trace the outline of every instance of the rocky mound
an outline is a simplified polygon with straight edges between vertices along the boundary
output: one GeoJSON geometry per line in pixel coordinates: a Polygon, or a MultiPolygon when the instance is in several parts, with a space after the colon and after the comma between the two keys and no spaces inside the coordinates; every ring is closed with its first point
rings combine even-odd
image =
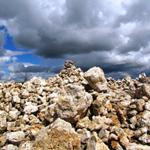
{"type": "Polygon", "coordinates": [[[93,67],[84,73],[80,68],[76,68],[72,61],[67,61],[64,66],[64,69],[57,75],[47,80],[35,77],[24,83],[18,83],[12,82],[0,84],[0,149],[3,150],[126,150],[150,150],[150,83],[150,79],[144,75],[140,75],[138,79],[131,79],[130,77],[120,80],[115,80],[111,78],[106,79],[103,70],[98,67],[93,67]]]}

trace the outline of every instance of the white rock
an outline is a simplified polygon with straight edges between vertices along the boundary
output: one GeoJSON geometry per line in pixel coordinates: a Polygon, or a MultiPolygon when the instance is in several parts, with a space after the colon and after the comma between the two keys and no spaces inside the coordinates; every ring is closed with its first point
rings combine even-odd
{"type": "Polygon", "coordinates": [[[91,87],[99,92],[104,91],[108,90],[107,89],[107,81],[105,77],[104,73],[102,69],[98,67],[94,67],[90,69],[86,72],[84,74],[85,79],[86,79],[91,87]]]}
{"type": "Polygon", "coordinates": [[[38,105],[37,107],[35,103],[27,102],[26,103],[24,108],[24,112],[27,114],[30,114],[38,111],[38,105]]]}
{"type": "Polygon", "coordinates": [[[55,110],[54,112],[57,114],[54,114],[61,118],[70,122],[75,122],[80,119],[80,115],[81,117],[87,110],[91,104],[93,99],[91,95],[92,94],[87,93],[84,88],[83,86],[74,84],[68,84],[65,88],[64,86],[64,90],[60,89],[60,92],[63,94],[56,95],[56,98],[54,94],[53,97],[55,97],[51,99],[51,103],[54,103],[49,106],[53,105],[53,107],[49,107],[49,109],[48,113],[51,119],[53,110],[55,110]]]}
{"type": "Polygon", "coordinates": [[[145,110],[141,119],[141,124],[142,126],[147,125],[149,128],[150,126],[150,111],[145,110]]]}
{"type": "Polygon", "coordinates": [[[139,136],[139,141],[140,141],[145,144],[150,144],[150,135],[144,134],[140,137],[139,136]]]}
{"type": "Polygon", "coordinates": [[[142,89],[145,96],[148,96],[146,97],[150,98],[150,85],[148,84],[144,84],[143,87],[143,89],[142,89]]]}
{"type": "Polygon", "coordinates": [[[10,144],[9,144],[5,146],[0,150],[18,150],[18,147],[14,145],[10,144]]]}
{"type": "Polygon", "coordinates": [[[8,141],[16,143],[23,141],[25,137],[25,133],[22,131],[18,131],[14,132],[11,132],[6,134],[6,137],[8,141]]]}
{"type": "Polygon", "coordinates": [[[150,111],[150,101],[148,101],[147,103],[146,101],[145,108],[145,109],[150,111]]]}
{"type": "Polygon", "coordinates": [[[19,146],[19,150],[32,150],[32,145],[34,144],[30,141],[27,141],[23,143],[19,146]]]}
{"type": "Polygon", "coordinates": [[[14,108],[13,110],[9,111],[9,117],[12,117],[10,118],[14,120],[17,119],[20,113],[17,109],[14,108]]]}
{"type": "Polygon", "coordinates": [[[128,150],[150,150],[150,146],[139,144],[134,143],[130,143],[128,147],[125,148],[128,150]]]}
{"type": "Polygon", "coordinates": [[[7,125],[7,120],[6,122],[7,117],[7,113],[4,111],[0,111],[0,132],[2,129],[2,131],[6,129],[7,125]]]}
{"type": "Polygon", "coordinates": [[[21,101],[18,95],[14,95],[13,98],[13,102],[18,103],[22,102],[21,101]]]}
{"type": "Polygon", "coordinates": [[[22,93],[21,93],[24,98],[28,98],[29,97],[29,93],[27,89],[22,90],[22,93]]]}

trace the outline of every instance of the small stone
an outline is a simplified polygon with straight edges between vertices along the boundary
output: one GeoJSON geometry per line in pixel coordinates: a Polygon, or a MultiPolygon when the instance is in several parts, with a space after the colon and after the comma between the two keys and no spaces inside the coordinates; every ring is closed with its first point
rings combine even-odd
{"type": "Polygon", "coordinates": [[[142,126],[147,125],[149,128],[150,124],[150,111],[145,110],[143,113],[142,117],[140,121],[140,123],[142,126]]]}
{"type": "Polygon", "coordinates": [[[18,143],[24,140],[25,136],[25,133],[22,131],[17,131],[15,132],[11,132],[6,134],[6,136],[7,140],[14,143],[18,143]]]}
{"type": "Polygon", "coordinates": [[[18,150],[18,147],[14,145],[10,144],[7,145],[1,148],[3,149],[0,150],[18,150]]]}
{"type": "Polygon", "coordinates": [[[6,136],[4,135],[0,135],[0,147],[4,146],[6,142],[6,136]]]}
{"type": "Polygon", "coordinates": [[[77,123],[77,127],[80,128],[84,128],[88,129],[92,131],[94,130],[98,130],[102,128],[104,129],[108,128],[108,124],[109,126],[112,122],[111,119],[107,118],[104,116],[103,117],[99,116],[93,116],[92,121],[88,119],[90,118],[86,117],[78,121],[80,122],[77,123]]]}
{"type": "Polygon", "coordinates": [[[36,104],[30,102],[26,102],[24,109],[24,111],[27,115],[28,114],[34,113],[38,111],[38,106],[37,108],[36,104]]]}
{"type": "Polygon", "coordinates": [[[116,150],[123,150],[122,146],[120,145],[118,141],[113,141],[112,139],[111,143],[111,147],[116,150]]]}
{"type": "Polygon", "coordinates": [[[13,98],[13,102],[18,103],[22,102],[21,101],[18,95],[14,95],[13,98]]]}
{"type": "Polygon", "coordinates": [[[139,141],[140,141],[144,144],[150,144],[150,135],[144,134],[143,135],[139,137],[139,141]]]}
{"type": "Polygon", "coordinates": [[[14,131],[16,128],[16,121],[10,122],[8,120],[7,125],[7,130],[10,131],[14,131]]]}
{"type": "Polygon", "coordinates": [[[125,148],[128,150],[150,150],[150,146],[140,144],[134,143],[130,143],[128,147],[125,148]]]}
{"type": "Polygon", "coordinates": [[[7,113],[4,111],[0,111],[0,131],[4,131],[7,127],[7,123],[6,118],[7,120],[7,113]]]}
{"type": "Polygon", "coordinates": [[[89,130],[88,132],[88,130],[84,128],[85,129],[78,129],[77,132],[79,135],[82,143],[86,143],[89,138],[91,138],[91,134],[89,130]]]}
{"type": "Polygon", "coordinates": [[[120,142],[122,146],[123,145],[125,147],[127,147],[129,144],[130,143],[129,140],[126,135],[122,135],[120,138],[120,142]]]}
{"type": "Polygon", "coordinates": [[[24,98],[28,98],[29,97],[29,93],[27,89],[24,89],[21,93],[22,97],[24,98]]]}
{"type": "Polygon", "coordinates": [[[138,113],[137,110],[131,110],[133,111],[129,111],[128,114],[131,118],[132,117],[136,115],[138,113]]]}
{"type": "Polygon", "coordinates": [[[136,106],[137,111],[141,111],[140,112],[144,110],[145,101],[142,99],[141,99],[137,101],[136,104],[137,108],[136,106]]]}
{"type": "Polygon", "coordinates": [[[147,103],[146,101],[145,108],[146,110],[150,111],[150,101],[148,101],[147,103]]]}
{"type": "Polygon", "coordinates": [[[33,142],[29,141],[28,141],[21,143],[18,150],[32,150],[33,142]]]}
{"type": "Polygon", "coordinates": [[[98,136],[101,140],[102,139],[103,142],[108,142],[109,136],[109,131],[105,129],[101,129],[98,134],[98,136]]]}
{"type": "Polygon", "coordinates": [[[16,120],[18,117],[20,113],[17,109],[14,108],[13,110],[9,111],[9,117],[11,117],[11,119],[16,120]]]}
{"type": "Polygon", "coordinates": [[[109,137],[110,140],[114,140],[118,141],[118,136],[116,134],[112,133],[111,133],[109,137]]]}
{"type": "Polygon", "coordinates": [[[95,134],[88,140],[87,145],[87,149],[85,150],[109,150],[108,146],[104,143],[101,141],[102,140],[98,138],[96,134],[95,134]]]}
{"type": "Polygon", "coordinates": [[[142,90],[143,90],[144,95],[148,97],[149,99],[150,97],[150,85],[148,84],[143,84],[142,90]]]}

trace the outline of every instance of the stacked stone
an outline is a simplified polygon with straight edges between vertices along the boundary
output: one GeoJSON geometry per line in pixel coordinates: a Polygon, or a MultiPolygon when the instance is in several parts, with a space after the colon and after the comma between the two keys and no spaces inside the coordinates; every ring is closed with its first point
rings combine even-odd
{"type": "Polygon", "coordinates": [[[150,150],[150,83],[150,79],[143,74],[137,79],[133,79],[129,76],[121,80],[115,80],[111,78],[106,79],[103,70],[98,67],[94,67],[85,72],[83,72],[80,68],[76,68],[72,61],[66,61],[63,70],[57,75],[46,80],[41,78],[35,77],[24,83],[18,83],[12,82],[4,83],[0,83],[0,149],[5,150],[125,150],[123,149],[132,150],[150,150]]]}

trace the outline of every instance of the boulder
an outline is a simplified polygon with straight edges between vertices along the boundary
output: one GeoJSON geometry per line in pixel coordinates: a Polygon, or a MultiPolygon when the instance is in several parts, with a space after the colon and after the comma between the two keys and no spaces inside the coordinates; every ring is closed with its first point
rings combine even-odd
{"type": "Polygon", "coordinates": [[[86,79],[91,87],[95,90],[99,92],[103,91],[107,91],[107,81],[105,77],[104,73],[102,69],[98,67],[94,67],[90,69],[86,72],[84,74],[85,79],[86,79]]]}

